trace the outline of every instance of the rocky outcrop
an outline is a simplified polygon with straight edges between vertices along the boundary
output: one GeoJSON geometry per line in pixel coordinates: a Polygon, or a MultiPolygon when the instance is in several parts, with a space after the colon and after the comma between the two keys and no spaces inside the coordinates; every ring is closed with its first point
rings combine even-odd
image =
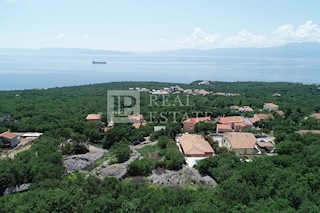
{"type": "Polygon", "coordinates": [[[165,170],[160,174],[155,170],[154,170],[152,175],[150,175],[147,179],[153,183],[155,184],[167,186],[179,187],[183,187],[189,185],[198,185],[216,187],[217,185],[216,181],[212,178],[211,177],[206,175],[202,176],[196,169],[185,166],[181,169],[177,171],[165,170]]]}

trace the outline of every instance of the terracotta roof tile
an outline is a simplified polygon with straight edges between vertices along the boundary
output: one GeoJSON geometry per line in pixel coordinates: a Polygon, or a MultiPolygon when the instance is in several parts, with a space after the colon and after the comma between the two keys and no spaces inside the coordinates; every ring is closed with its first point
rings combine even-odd
{"type": "Polygon", "coordinates": [[[144,126],[148,124],[144,122],[145,123],[137,122],[135,123],[133,123],[132,126],[136,128],[140,128],[140,126],[144,126]]]}
{"type": "Polygon", "coordinates": [[[320,120],[320,113],[315,113],[310,116],[313,117],[317,120],[320,120]]]}
{"type": "Polygon", "coordinates": [[[184,123],[189,123],[196,124],[200,122],[206,122],[204,121],[210,122],[211,120],[211,118],[209,117],[198,117],[196,118],[190,118],[183,122],[184,123]]]}
{"type": "Polygon", "coordinates": [[[279,106],[273,103],[265,103],[265,106],[274,108],[278,108],[279,106]]]}
{"type": "Polygon", "coordinates": [[[6,132],[5,132],[1,134],[0,133],[0,137],[1,137],[11,140],[15,138],[16,137],[18,136],[8,131],[6,132]]]}
{"type": "Polygon", "coordinates": [[[225,138],[229,141],[232,148],[235,149],[239,149],[254,148],[256,143],[256,139],[254,135],[251,133],[226,133],[225,138]]]}
{"type": "Polygon", "coordinates": [[[181,147],[186,155],[190,155],[209,154],[211,153],[214,154],[214,150],[213,149],[210,145],[201,135],[193,134],[184,134],[179,138],[179,142],[181,146],[181,147]]]}
{"type": "Polygon", "coordinates": [[[135,115],[128,115],[128,119],[132,121],[141,121],[145,118],[144,117],[142,114],[139,114],[135,115]]]}
{"type": "Polygon", "coordinates": [[[99,114],[88,114],[86,118],[86,120],[100,120],[101,119],[101,115],[99,114]]]}
{"type": "Polygon", "coordinates": [[[227,124],[231,123],[242,122],[244,121],[244,117],[242,116],[229,116],[225,117],[221,117],[217,120],[222,124],[227,124]]]}

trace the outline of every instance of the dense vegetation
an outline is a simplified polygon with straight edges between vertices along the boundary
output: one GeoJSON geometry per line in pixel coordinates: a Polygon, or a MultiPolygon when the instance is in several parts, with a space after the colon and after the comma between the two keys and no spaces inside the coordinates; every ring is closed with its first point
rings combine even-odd
{"type": "MultiPolygon", "coordinates": [[[[236,82],[232,83],[215,82],[213,85],[199,86],[195,83],[188,85],[180,84],[181,87],[190,89],[203,88],[209,91],[241,93],[241,96],[231,97],[217,96],[213,95],[188,97],[192,106],[148,106],[149,98],[147,94],[141,93],[141,111],[149,121],[149,111],[155,112],[154,123],[137,129],[125,124],[119,124],[103,135],[101,130],[104,125],[86,122],[84,118],[87,114],[100,112],[106,115],[106,92],[110,89],[127,89],[131,87],[142,87],[160,89],[174,84],[146,82],[125,82],[43,90],[19,91],[0,91],[1,102],[0,113],[14,115],[18,122],[0,123],[0,131],[9,129],[14,132],[38,131],[43,132],[45,136],[36,142],[31,149],[18,154],[13,160],[6,159],[0,160],[0,189],[25,183],[33,183],[29,191],[0,197],[1,212],[211,212],[319,212],[320,200],[320,135],[311,135],[301,136],[293,132],[300,129],[320,129],[315,120],[307,117],[314,112],[320,112],[320,92],[315,85],[307,85],[287,83],[236,82]],[[194,112],[210,112],[212,117],[220,115],[250,115],[254,113],[241,113],[230,110],[230,105],[249,105],[258,113],[265,102],[273,102],[279,105],[285,113],[284,117],[275,115],[275,120],[260,122],[261,132],[272,133],[276,136],[278,156],[257,158],[247,164],[231,152],[215,147],[218,156],[201,161],[197,166],[200,171],[213,177],[218,183],[218,188],[175,188],[154,186],[137,176],[150,174],[151,170],[159,168],[180,169],[184,161],[172,139],[181,131],[180,124],[186,112],[189,116],[194,112]],[[98,143],[111,150],[119,162],[125,161],[129,156],[131,151],[127,145],[143,141],[146,136],[159,141],[155,148],[151,146],[141,150],[144,159],[133,161],[128,167],[131,177],[122,181],[109,178],[102,181],[90,176],[76,174],[65,176],[63,165],[63,154],[69,154],[85,152],[83,143],[98,143]],[[167,118],[168,123],[161,124],[162,118],[160,112],[177,111],[181,113],[175,117],[171,114],[167,118]],[[153,132],[153,125],[167,125],[166,131],[153,132]],[[281,93],[281,97],[273,97],[273,93],[281,93]],[[69,139],[73,139],[70,143],[65,143],[69,139]]],[[[200,133],[207,133],[213,130],[214,126],[202,124],[195,130],[200,133]]],[[[186,103],[187,96],[181,96],[181,102],[186,103]]],[[[169,100],[174,102],[176,95],[170,95],[169,100]]],[[[102,121],[106,121],[105,115],[102,121]]]]}

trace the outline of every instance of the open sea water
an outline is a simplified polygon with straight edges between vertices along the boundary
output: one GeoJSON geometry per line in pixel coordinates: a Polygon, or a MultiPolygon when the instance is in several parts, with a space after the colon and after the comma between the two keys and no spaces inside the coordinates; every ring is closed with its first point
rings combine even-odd
{"type": "Polygon", "coordinates": [[[320,59],[314,58],[277,58],[225,57],[187,56],[150,56],[143,55],[121,56],[108,56],[89,54],[77,54],[11,53],[0,53],[0,90],[10,90],[44,88],[101,83],[116,81],[154,81],[184,83],[189,83],[195,80],[230,81],[264,81],[268,82],[277,81],[311,83],[320,83],[320,59]],[[95,61],[107,61],[107,64],[92,64],[93,59],[95,61]]]}

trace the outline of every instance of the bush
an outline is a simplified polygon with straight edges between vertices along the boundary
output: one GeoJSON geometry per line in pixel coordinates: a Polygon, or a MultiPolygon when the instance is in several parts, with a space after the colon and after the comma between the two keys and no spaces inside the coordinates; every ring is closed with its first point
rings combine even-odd
{"type": "Polygon", "coordinates": [[[165,165],[167,169],[172,170],[177,170],[181,169],[184,163],[185,163],[185,159],[182,153],[179,151],[177,146],[173,143],[168,143],[165,155],[165,165]]]}
{"type": "Polygon", "coordinates": [[[132,162],[128,165],[128,174],[132,176],[145,176],[151,174],[152,169],[152,165],[151,161],[145,158],[144,159],[138,160],[136,160],[132,162]]]}
{"type": "Polygon", "coordinates": [[[158,141],[158,145],[161,149],[165,149],[167,145],[168,141],[168,138],[164,136],[161,136],[158,141]]]}
{"type": "Polygon", "coordinates": [[[71,142],[67,142],[63,144],[61,148],[62,154],[70,155],[75,154],[84,154],[88,152],[89,151],[86,144],[85,143],[75,142],[77,141],[73,141],[71,142]]]}
{"type": "Polygon", "coordinates": [[[111,151],[115,156],[117,159],[117,163],[122,163],[128,160],[129,159],[132,152],[132,151],[129,147],[125,142],[122,142],[118,143],[113,147],[111,151]]]}
{"type": "Polygon", "coordinates": [[[215,157],[212,157],[201,160],[196,166],[200,173],[208,175],[214,178],[217,182],[221,182],[226,180],[231,177],[234,171],[241,163],[240,159],[233,153],[229,152],[227,153],[223,153],[215,157]]]}

